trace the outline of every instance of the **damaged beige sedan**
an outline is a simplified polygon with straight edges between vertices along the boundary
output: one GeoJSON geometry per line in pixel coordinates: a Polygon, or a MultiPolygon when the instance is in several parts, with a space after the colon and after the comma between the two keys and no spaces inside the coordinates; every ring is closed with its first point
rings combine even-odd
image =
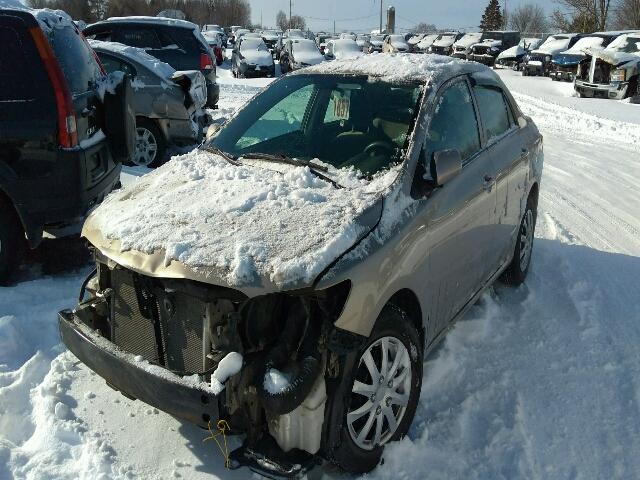
{"type": "Polygon", "coordinates": [[[407,434],[419,402],[425,357],[452,323],[499,277],[514,285],[524,281],[531,259],[543,157],[541,136],[532,121],[523,115],[499,78],[483,65],[437,56],[390,55],[365,57],[313,66],[274,82],[232,117],[203,147],[173,160],[106,199],[87,220],[83,233],[95,251],[96,267],[83,286],[79,306],[59,313],[61,336],[71,351],[119,392],[204,427],[222,418],[245,443],[231,454],[230,468],[248,467],[270,477],[297,477],[325,459],[350,472],[366,472],[378,465],[385,445],[407,434]]]}

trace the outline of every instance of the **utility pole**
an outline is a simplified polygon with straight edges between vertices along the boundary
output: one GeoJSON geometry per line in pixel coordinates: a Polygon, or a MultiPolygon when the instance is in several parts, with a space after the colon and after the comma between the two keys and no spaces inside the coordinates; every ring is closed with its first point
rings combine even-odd
{"type": "Polygon", "coordinates": [[[290,8],[289,23],[289,27],[291,27],[292,13],[292,0],[290,0],[290,8]]]}
{"type": "Polygon", "coordinates": [[[383,0],[380,0],[380,21],[379,34],[382,34],[383,26],[383,0]]]}

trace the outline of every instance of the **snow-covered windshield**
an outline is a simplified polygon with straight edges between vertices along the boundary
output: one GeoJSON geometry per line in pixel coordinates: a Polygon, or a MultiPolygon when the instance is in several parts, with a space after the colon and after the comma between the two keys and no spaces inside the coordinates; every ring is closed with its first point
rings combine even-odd
{"type": "Polygon", "coordinates": [[[390,42],[393,43],[405,43],[405,40],[403,35],[391,35],[390,38],[390,42]]]}
{"type": "Polygon", "coordinates": [[[355,41],[346,39],[341,39],[343,40],[338,40],[334,42],[334,48],[336,52],[355,52],[359,53],[361,50],[355,41]]]}
{"type": "Polygon", "coordinates": [[[601,47],[605,39],[602,37],[593,36],[595,37],[585,37],[578,40],[571,48],[566,51],[566,53],[575,54],[581,54],[584,49],[590,47],[601,47]]]}
{"type": "Polygon", "coordinates": [[[370,41],[375,42],[380,42],[384,41],[384,36],[382,35],[373,35],[370,37],[370,41]]]}
{"type": "Polygon", "coordinates": [[[247,37],[242,40],[240,47],[240,52],[257,51],[268,51],[265,42],[260,38],[255,38],[247,37]]]}
{"type": "Polygon", "coordinates": [[[612,51],[628,53],[635,53],[640,52],[640,35],[635,36],[627,35],[622,35],[613,40],[606,49],[612,51]]]}
{"type": "Polygon", "coordinates": [[[295,30],[289,30],[287,33],[288,37],[293,38],[304,38],[304,35],[302,31],[297,29],[293,29],[295,30]]]}
{"type": "Polygon", "coordinates": [[[293,47],[295,52],[301,52],[318,53],[318,49],[314,41],[310,40],[304,40],[300,41],[293,42],[293,47]]]}
{"type": "Polygon", "coordinates": [[[365,174],[374,174],[399,162],[411,132],[422,84],[394,84],[379,80],[371,81],[365,76],[349,77],[330,75],[295,75],[276,82],[238,112],[212,141],[213,146],[236,157],[248,156],[259,153],[308,160],[317,159],[336,168],[354,168],[365,174]]]}

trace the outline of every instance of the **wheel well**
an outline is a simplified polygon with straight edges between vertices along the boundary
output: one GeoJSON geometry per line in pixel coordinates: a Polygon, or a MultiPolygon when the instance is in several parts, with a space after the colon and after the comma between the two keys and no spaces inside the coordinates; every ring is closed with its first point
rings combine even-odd
{"type": "Polygon", "coordinates": [[[412,290],[405,288],[395,293],[386,304],[392,304],[404,311],[409,316],[410,320],[416,328],[420,337],[422,347],[424,348],[425,344],[425,328],[422,321],[422,313],[420,303],[417,296],[412,290]]]}
{"type": "Polygon", "coordinates": [[[529,198],[533,201],[534,211],[537,209],[539,194],[539,187],[537,182],[532,185],[529,195],[529,198]]]}

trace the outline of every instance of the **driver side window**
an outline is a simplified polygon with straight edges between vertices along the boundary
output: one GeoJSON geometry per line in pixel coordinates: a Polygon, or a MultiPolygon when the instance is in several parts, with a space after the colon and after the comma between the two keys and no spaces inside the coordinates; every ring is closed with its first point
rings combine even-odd
{"type": "Polygon", "coordinates": [[[480,144],[479,127],[470,91],[466,81],[462,80],[454,83],[447,88],[437,101],[435,111],[430,125],[425,148],[427,161],[431,162],[434,152],[447,149],[455,149],[459,151],[464,162],[471,158],[474,154],[480,150],[480,144]]]}

